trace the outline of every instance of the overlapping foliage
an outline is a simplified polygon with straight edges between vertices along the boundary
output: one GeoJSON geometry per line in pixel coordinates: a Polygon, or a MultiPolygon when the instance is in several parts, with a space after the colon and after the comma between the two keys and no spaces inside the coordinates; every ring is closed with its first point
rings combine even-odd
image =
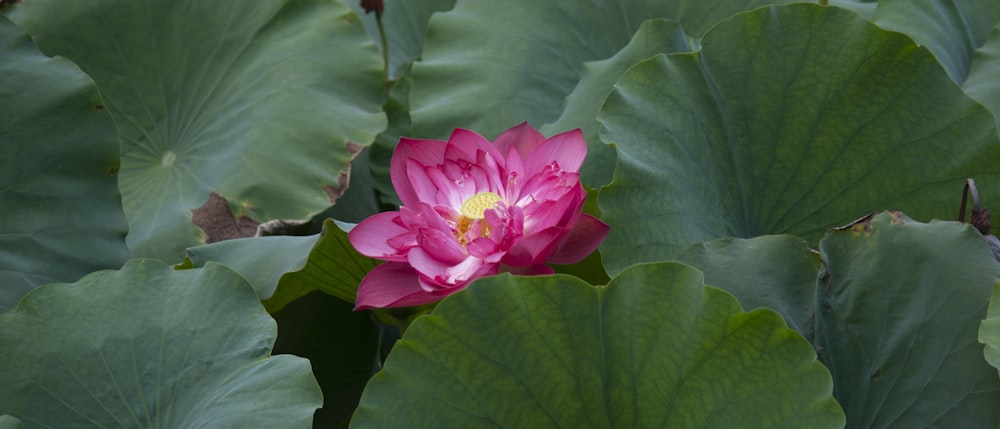
{"type": "Polygon", "coordinates": [[[832,1],[830,5],[759,1],[682,1],[386,0],[380,17],[347,0],[191,1],[187,0],[24,1],[1,11],[0,41],[0,427],[167,425],[266,427],[427,427],[646,427],[997,427],[1000,422],[998,264],[979,231],[954,221],[966,177],[974,177],[987,209],[1000,201],[1000,11],[994,0],[832,1]],[[431,310],[350,312],[356,286],[377,262],[359,255],[345,238],[351,224],[399,202],[389,178],[389,157],[399,136],[441,139],[460,126],[490,138],[524,120],[549,135],[581,127],[590,149],[580,176],[592,190],[586,210],[612,227],[599,253],[546,277],[501,276],[481,279],[431,310]]]}

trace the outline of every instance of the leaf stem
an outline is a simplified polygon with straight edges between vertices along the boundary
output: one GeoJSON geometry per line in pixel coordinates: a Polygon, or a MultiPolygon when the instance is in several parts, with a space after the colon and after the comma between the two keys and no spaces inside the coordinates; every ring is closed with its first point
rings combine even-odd
{"type": "Polygon", "coordinates": [[[381,42],[382,51],[383,69],[384,79],[388,88],[389,78],[388,48],[387,38],[381,17],[382,14],[379,11],[376,15],[376,22],[378,29],[381,42]]]}

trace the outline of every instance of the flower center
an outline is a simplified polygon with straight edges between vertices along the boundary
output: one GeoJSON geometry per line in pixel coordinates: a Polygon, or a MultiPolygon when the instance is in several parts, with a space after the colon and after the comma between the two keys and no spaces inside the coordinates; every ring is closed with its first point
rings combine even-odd
{"type": "Polygon", "coordinates": [[[498,194],[491,192],[481,192],[467,199],[462,205],[460,209],[461,215],[457,221],[456,228],[454,232],[456,238],[463,247],[477,237],[484,237],[489,238],[491,234],[491,227],[485,220],[485,211],[492,208],[503,199],[498,194]]]}
{"type": "Polygon", "coordinates": [[[485,211],[493,207],[497,202],[501,201],[501,197],[497,194],[492,192],[482,192],[472,196],[463,203],[461,207],[461,212],[463,216],[469,219],[484,219],[485,215],[484,216],[485,211]]]}

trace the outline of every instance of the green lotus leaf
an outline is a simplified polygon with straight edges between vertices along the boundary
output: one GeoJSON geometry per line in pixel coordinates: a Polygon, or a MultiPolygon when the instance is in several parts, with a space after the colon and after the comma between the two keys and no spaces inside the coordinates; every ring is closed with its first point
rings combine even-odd
{"type": "Polygon", "coordinates": [[[454,427],[540,428],[549,427],[597,428],[628,427],[714,428],[753,427],[843,428],[844,417],[831,395],[831,379],[806,340],[787,327],[779,315],[767,309],[745,313],[729,293],[703,285],[701,272],[679,263],[638,265],[623,272],[605,287],[596,288],[570,276],[515,277],[508,275],[477,280],[468,289],[443,300],[430,316],[417,318],[391,352],[382,371],[369,382],[352,422],[352,428],[432,428],[445,422],[454,427]]]}
{"type": "Polygon", "coordinates": [[[962,87],[969,96],[975,99],[991,110],[997,122],[997,126],[1000,127],[1000,81],[996,77],[1000,71],[1000,26],[996,26],[991,36],[983,46],[973,54],[970,72],[962,87]]]}
{"type": "Polygon", "coordinates": [[[816,300],[816,280],[821,264],[819,254],[809,248],[808,243],[800,238],[788,236],[762,236],[749,239],[726,238],[693,245],[682,250],[676,255],[675,260],[696,267],[704,273],[706,283],[727,291],[738,299],[743,307],[748,309],[769,308],[779,312],[791,327],[808,339],[813,337],[816,300]]]}
{"type": "Polygon", "coordinates": [[[559,119],[566,98],[573,90],[580,78],[586,62],[610,58],[627,45],[642,23],[649,19],[666,18],[680,23],[686,34],[697,37],[718,21],[735,13],[775,2],[762,0],[682,1],[662,1],[604,2],[588,3],[523,0],[470,0],[457,2],[452,10],[434,14],[427,29],[421,60],[413,64],[413,83],[410,101],[415,137],[445,139],[455,127],[471,129],[491,139],[520,122],[529,121],[536,127],[559,119]]]}
{"type": "Polygon", "coordinates": [[[965,178],[976,177],[984,201],[1000,200],[1000,148],[992,114],[963,93],[929,53],[902,34],[884,31],[847,10],[808,4],[762,8],[719,23],[703,37],[701,52],[658,56],[635,65],[620,79],[600,112],[602,140],[616,145],[619,159],[614,181],[602,189],[599,201],[606,222],[614,226],[600,249],[611,276],[633,263],[668,259],[684,246],[723,237],[747,237],[783,233],[801,236],[815,243],[826,230],[887,206],[921,217],[953,218],[965,178]]]}
{"type": "Polygon", "coordinates": [[[376,47],[349,8],[336,1],[318,0],[213,1],[179,0],[103,0],[80,2],[37,0],[21,4],[8,14],[34,37],[44,53],[69,57],[94,79],[117,126],[121,142],[120,190],[130,229],[127,242],[134,255],[179,261],[185,248],[204,242],[198,228],[192,224],[192,210],[205,204],[212,192],[223,197],[235,211],[256,221],[272,219],[305,219],[329,206],[358,145],[368,145],[386,125],[380,104],[382,95],[381,60],[376,47]]]}
{"type": "MultiPolygon", "coordinates": [[[[455,5],[455,0],[389,0],[384,2],[383,25],[389,47],[388,60],[389,88],[387,97],[383,105],[388,121],[388,127],[377,136],[371,150],[372,163],[371,167],[380,201],[389,206],[398,206],[400,202],[391,182],[389,172],[391,155],[400,137],[413,135],[410,121],[409,110],[410,67],[412,63],[420,57],[429,20],[434,13],[451,9],[455,5]]],[[[351,4],[361,17],[361,21],[372,38],[377,41],[381,40],[375,20],[374,13],[364,14],[362,6],[359,2],[351,4]]],[[[344,217],[334,216],[340,220],[344,217]]]]}
{"type": "MultiPolygon", "coordinates": [[[[1000,32],[997,25],[1000,21],[1000,10],[994,0],[965,0],[961,1],[941,0],[886,0],[865,3],[855,0],[831,1],[831,3],[855,11],[881,27],[906,34],[933,53],[954,81],[962,86],[966,93],[995,112],[1000,112],[1000,85],[995,77],[1000,70],[1000,32]]],[[[1000,127],[1000,115],[996,123],[1000,127]]]]}
{"type": "Polygon", "coordinates": [[[0,429],[24,429],[24,425],[17,419],[12,416],[6,415],[0,415],[0,429]]]}
{"type": "Polygon", "coordinates": [[[188,259],[192,266],[203,266],[210,262],[222,263],[232,268],[249,281],[269,312],[278,311],[290,302],[314,290],[319,290],[348,302],[354,302],[358,285],[367,273],[376,265],[375,261],[358,253],[349,242],[345,229],[349,230],[350,226],[329,219],[324,222],[323,232],[317,235],[301,237],[287,236],[260,237],[230,240],[188,249],[188,259]]]}
{"type": "Polygon", "coordinates": [[[376,183],[372,171],[371,155],[374,145],[365,148],[351,160],[349,184],[345,192],[339,197],[334,205],[312,217],[306,225],[301,235],[309,233],[318,233],[322,230],[324,222],[328,219],[336,219],[351,223],[357,223],[366,218],[379,212],[379,202],[375,187],[376,183]]]}
{"type": "Polygon", "coordinates": [[[600,106],[618,79],[629,67],[643,59],[662,53],[686,52],[693,49],[679,23],[661,19],[644,21],[628,44],[613,56],[607,59],[583,64],[581,77],[575,89],[567,96],[562,114],[555,122],[543,126],[540,130],[543,134],[554,135],[564,131],[580,128],[588,144],[588,155],[581,169],[581,180],[591,186],[599,186],[608,183],[612,177],[616,156],[613,147],[601,143],[598,133],[600,125],[596,119],[600,106]]]}
{"type": "MultiPolygon", "coordinates": [[[[420,57],[429,20],[435,12],[446,11],[453,7],[457,0],[385,0],[382,19],[384,29],[389,50],[388,57],[389,63],[388,70],[389,74],[388,79],[397,80],[408,73],[408,65],[420,57]]],[[[369,35],[373,40],[377,41],[381,50],[381,39],[377,25],[374,12],[366,13],[359,2],[353,2],[349,4],[360,17],[361,21],[369,35]]]]}
{"type": "Polygon", "coordinates": [[[249,282],[261,300],[269,299],[274,293],[282,275],[289,272],[300,270],[305,266],[309,253],[319,238],[319,234],[310,236],[268,236],[228,240],[187,249],[187,260],[177,268],[187,269],[201,267],[211,262],[223,264],[237,272],[249,282]]]}
{"type": "Polygon", "coordinates": [[[987,304],[1000,268],[981,234],[969,226],[953,222],[917,223],[895,212],[868,218],[828,234],[819,246],[827,266],[819,280],[820,296],[817,312],[817,350],[834,378],[835,394],[848,419],[847,428],[997,427],[1000,420],[1000,376],[983,358],[983,346],[977,342],[977,331],[987,312],[987,304]]]}
{"type": "Polygon", "coordinates": [[[353,304],[320,292],[314,291],[291,303],[273,315],[278,325],[278,336],[274,348],[274,353],[289,353],[309,359],[318,382],[323,391],[324,405],[315,415],[313,427],[322,428],[345,427],[342,423],[350,418],[357,406],[363,390],[370,377],[381,367],[382,332],[370,312],[354,312],[353,304]]]}
{"type": "Polygon", "coordinates": [[[979,333],[979,341],[985,345],[984,355],[987,361],[996,368],[1000,369],[1000,278],[994,286],[989,305],[986,319],[982,321],[979,333]]]}
{"type": "Polygon", "coordinates": [[[965,81],[970,71],[972,59],[977,49],[983,46],[1000,19],[1000,9],[995,0],[879,0],[874,15],[870,18],[882,28],[907,34],[920,45],[925,47],[932,52],[954,81],[960,84],[965,81]]]}
{"type": "Polygon", "coordinates": [[[118,143],[113,123],[92,80],[75,65],[63,58],[49,58],[38,51],[26,33],[4,17],[0,16],[0,104],[0,256],[0,312],[11,309],[23,295],[37,286],[53,282],[74,281],[92,271],[119,267],[130,257],[124,242],[127,228],[117,187],[118,143]]]}
{"type": "Polygon", "coordinates": [[[263,309],[249,285],[236,272],[214,263],[202,269],[176,271],[158,260],[131,260],[119,271],[100,271],[71,284],[54,284],[36,289],[24,297],[15,309],[0,315],[0,337],[4,358],[0,360],[0,413],[18,418],[29,427],[257,427],[310,428],[313,414],[323,401],[307,360],[289,355],[269,356],[277,333],[275,322],[263,309]]]}
{"type": "Polygon", "coordinates": [[[385,102],[384,107],[389,123],[385,131],[377,136],[371,147],[371,171],[374,181],[374,187],[378,193],[379,201],[394,208],[400,206],[401,202],[392,183],[390,174],[391,158],[400,137],[412,136],[412,128],[409,112],[409,95],[411,80],[408,72],[392,84],[385,102]]]}
{"type": "Polygon", "coordinates": [[[877,0],[830,0],[827,4],[834,6],[844,8],[852,11],[869,20],[873,20],[879,3],[877,0]]]}

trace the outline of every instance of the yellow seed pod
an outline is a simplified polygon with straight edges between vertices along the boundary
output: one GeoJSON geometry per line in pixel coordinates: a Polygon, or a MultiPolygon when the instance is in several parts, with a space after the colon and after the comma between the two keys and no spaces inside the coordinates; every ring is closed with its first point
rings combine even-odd
{"type": "Polygon", "coordinates": [[[464,217],[471,219],[483,219],[485,211],[491,208],[502,199],[498,194],[491,192],[481,192],[467,199],[461,206],[461,212],[464,217]]]}

